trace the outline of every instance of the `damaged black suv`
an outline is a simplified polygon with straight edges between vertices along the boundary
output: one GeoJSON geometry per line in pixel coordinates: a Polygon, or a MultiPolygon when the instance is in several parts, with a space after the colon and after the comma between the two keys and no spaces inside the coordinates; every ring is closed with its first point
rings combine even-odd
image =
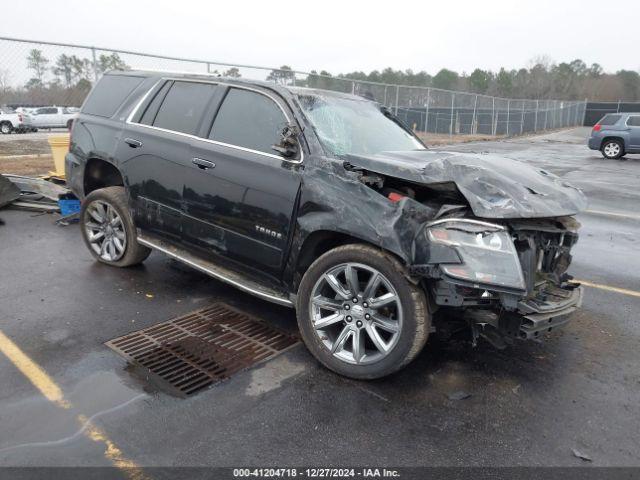
{"type": "Polygon", "coordinates": [[[464,328],[500,347],[521,339],[531,339],[562,325],[581,302],[582,290],[567,273],[579,226],[573,216],[587,205],[583,193],[554,175],[498,156],[431,151],[385,108],[364,98],[334,92],[188,74],[130,71],[106,73],[89,95],[74,126],[66,167],[67,182],[82,201],[81,228],[88,249],[98,261],[120,267],[138,264],[154,249],[265,300],[295,308],[302,337],[309,350],[327,367],[349,377],[367,379],[381,377],[402,368],[418,354],[432,331],[447,335],[464,328]]]}

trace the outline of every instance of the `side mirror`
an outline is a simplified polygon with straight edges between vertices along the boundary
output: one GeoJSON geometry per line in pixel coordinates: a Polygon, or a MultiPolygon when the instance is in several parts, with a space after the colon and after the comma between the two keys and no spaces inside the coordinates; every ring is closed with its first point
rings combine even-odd
{"type": "Polygon", "coordinates": [[[300,134],[300,130],[296,125],[288,124],[281,132],[281,139],[280,144],[272,145],[272,149],[276,151],[286,158],[292,158],[298,155],[299,147],[298,138],[300,134]]]}

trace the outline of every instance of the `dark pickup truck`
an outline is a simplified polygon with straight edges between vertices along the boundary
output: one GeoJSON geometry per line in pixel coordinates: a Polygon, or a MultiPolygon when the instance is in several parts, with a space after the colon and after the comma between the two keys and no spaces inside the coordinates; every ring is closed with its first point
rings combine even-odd
{"type": "Polygon", "coordinates": [[[309,350],[328,368],[352,378],[370,379],[390,374],[408,363],[421,351],[431,331],[446,337],[465,329],[474,341],[482,337],[498,347],[537,337],[562,325],[581,303],[582,289],[567,272],[579,225],[573,216],[587,205],[582,192],[553,174],[499,156],[431,151],[386,108],[365,98],[334,92],[193,74],[128,71],[105,74],[88,97],[74,125],[66,165],[67,182],[82,201],[81,228],[88,249],[98,261],[123,268],[144,261],[152,248],[265,300],[295,308],[302,337],[309,350]]]}

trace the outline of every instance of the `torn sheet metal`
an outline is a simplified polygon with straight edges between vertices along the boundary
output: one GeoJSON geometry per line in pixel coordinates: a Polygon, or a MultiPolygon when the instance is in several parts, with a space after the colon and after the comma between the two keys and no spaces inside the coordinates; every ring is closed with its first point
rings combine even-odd
{"type": "Polygon", "coordinates": [[[377,245],[398,255],[408,263],[412,261],[413,242],[422,225],[434,217],[437,211],[408,197],[396,203],[390,201],[385,197],[360,181],[358,173],[345,171],[341,162],[327,161],[316,167],[308,164],[304,175],[299,219],[298,233],[303,235],[320,230],[336,231],[349,235],[356,235],[361,239],[377,245]]]}
{"type": "Polygon", "coordinates": [[[2,183],[11,185],[14,193],[17,191],[17,196],[11,202],[12,207],[31,211],[46,212],[59,212],[60,208],[58,203],[59,199],[69,196],[70,190],[65,187],[40,178],[16,175],[5,174],[0,177],[3,181],[2,183]]]}
{"type": "Polygon", "coordinates": [[[484,218],[537,218],[573,215],[585,209],[587,205],[586,197],[580,190],[553,174],[518,161],[494,155],[484,154],[463,154],[448,152],[426,151],[411,151],[409,152],[385,152],[371,156],[356,155],[348,156],[347,161],[354,166],[369,171],[425,185],[434,184],[453,183],[468,202],[475,215],[484,218]]]}
{"type": "Polygon", "coordinates": [[[25,176],[5,174],[4,177],[16,185],[23,194],[31,195],[30,196],[29,200],[33,200],[39,197],[43,197],[56,203],[61,196],[67,195],[71,192],[68,188],[40,178],[25,176]]]}
{"type": "Polygon", "coordinates": [[[12,182],[8,179],[1,175],[0,176],[0,208],[7,205],[11,203],[19,198],[21,193],[19,188],[12,182]]]}

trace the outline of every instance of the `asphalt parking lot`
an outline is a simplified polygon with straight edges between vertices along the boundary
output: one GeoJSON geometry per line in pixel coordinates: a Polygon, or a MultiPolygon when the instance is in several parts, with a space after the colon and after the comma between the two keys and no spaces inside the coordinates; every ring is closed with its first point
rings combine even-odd
{"type": "Polygon", "coordinates": [[[450,150],[498,152],[555,172],[584,190],[590,201],[589,210],[578,217],[583,226],[570,273],[587,283],[584,305],[567,328],[539,343],[525,343],[499,352],[484,342],[473,348],[463,341],[443,345],[430,341],[416,361],[395,376],[374,382],[358,382],[342,378],[320,367],[302,345],[185,400],[154,389],[125,368],[127,363],[103,345],[105,341],[221,300],[295,332],[294,311],[258,300],[154,253],[143,266],[121,270],[95,263],[83,243],[76,225],[56,227],[52,216],[12,210],[0,210],[5,225],[0,228],[0,343],[9,354],[0,356],[0,464],[19,466],[241,466],[246,465],[393,466],[635,466],[640,465],[640,364],[638,350],[640,339],[640,155],[610,162],[585,147],[586,128],[539,136],[457,145],[450,150]],[[453,401],[448,395],[462,391],[471,396],[453,401]],[[575,457],[573,449],[589,455],[591,463],[575,457]]]}

